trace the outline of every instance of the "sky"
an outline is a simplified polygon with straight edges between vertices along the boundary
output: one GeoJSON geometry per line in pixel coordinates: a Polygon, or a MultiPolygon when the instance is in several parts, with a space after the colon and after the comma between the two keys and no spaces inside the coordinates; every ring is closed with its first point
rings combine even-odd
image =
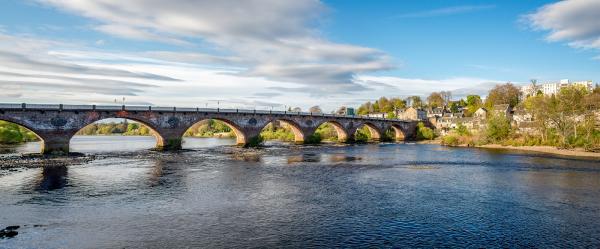
{"type": "Polygon", "coordinates": [[[471,94],[485,95],[492,86],[503,83],[526,84],[533,78],[541,82],[553,82],[562,79],[600,81],[600,0],[540,1],[442,1],[274,0],[215,1],[205,0],[2,0],[0,6],[0,102],[34,103],[93,104],[118,104],[193,107],[247,108],[282,110],[291,106],[306,109],[317,104],[328,113],[341,106],[357,107],[361,103],[381,97],[425,96],[434,91],[451,91],[455,99],[471,94]]]}

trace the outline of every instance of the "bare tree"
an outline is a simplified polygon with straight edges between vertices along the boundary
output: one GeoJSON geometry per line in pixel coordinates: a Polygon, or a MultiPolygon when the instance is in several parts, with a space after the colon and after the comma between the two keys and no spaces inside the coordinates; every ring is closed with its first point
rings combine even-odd
{"type": "Polygon", "coordinates": [[[309,112],[314,113],[322,113],[322,109],[317,105],[318,106],[313,106],[309,108],[309,112]]]}

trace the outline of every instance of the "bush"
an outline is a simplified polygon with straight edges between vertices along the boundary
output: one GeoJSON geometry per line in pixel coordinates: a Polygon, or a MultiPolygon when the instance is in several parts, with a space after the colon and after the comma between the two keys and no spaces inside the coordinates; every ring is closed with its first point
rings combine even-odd
{"type": "Polygon", "coordinates": [[[417,135],[416,135],[418,140],[431,140],[433,139],[435,135],[432,129],[431,129],[427,127],[421,122],[420,121],[417,125],[417,135]]]}
{"type": "Polygon", "coordinates": [[[320,134],[318,133],[314,133],[306,138],[304,142],[307,144],[317,144],[321,142],[322,140],[322,138],[320,134]]]}
{"type": "Polygon", "coordinates": [[[442,144],[446,145],[455,146],[460,145],[459,140],[458,136],[457,136],[453,134],[450,134],[443,137],[442,138],[442,144]]]}
{"type": "Polygon", "coordinates": [[[264,141],[264,138],[260,135],[253,137],[249,139],[248,143],[244,144],[244,147],[257,147],[261,146],[264,141]]]}
{"type": "Polygon", "coordinates": [[[496,143],[508,138],[511,132],[511,128],[510,121],[505,117],[501,115],[494,115],[488,119],[487,125],[485,133],[486,135],[486,139],[490,142],[496,143]]]}

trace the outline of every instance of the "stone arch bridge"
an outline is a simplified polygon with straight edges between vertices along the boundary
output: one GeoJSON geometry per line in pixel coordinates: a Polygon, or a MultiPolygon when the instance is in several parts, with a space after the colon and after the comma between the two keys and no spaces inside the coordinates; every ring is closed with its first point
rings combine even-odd
{"type": "Polygon", "coordinates": [[[185,132],[193,125],[203,120],[211,119],[223,121],[235,132],[238,145],[247,146],[256,141],[262,129],[268,124],[274,121],[279,121],[289,124],[293,131],[296,143],[302,143],[315,132],[318,127],[325,123],[330,123],[335,129],[341,142],[353,142],[355,131],[363,126],[367,126],[374,140],[379,140],[385,131],[392,129],[397,140],[415,138],[417,121],[407,121],[403,120],[315,113],[233,109],[187,108],[139,106],[64,105],[60,104],[51,105],[29,104],[0,104],[0,120],[11,122],[27,128],[35,133],[42,141],[42,153],[68,153],[70,140],[79,130],[97,121],[110,118],[124,118],[139,122],[150,128],[157,141],[156,148],[164,150],[174,150],[181,149],[182,138],[185,132]]]}

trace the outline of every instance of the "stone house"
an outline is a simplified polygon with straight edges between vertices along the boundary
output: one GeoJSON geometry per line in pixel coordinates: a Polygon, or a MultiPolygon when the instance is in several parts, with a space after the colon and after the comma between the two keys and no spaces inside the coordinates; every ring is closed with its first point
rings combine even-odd
{"type": "Polygon", "coordinates": [[[476,118],[481,119],[485,119],[487,116],[488,110],[482,107],[478,109],[473,113],[473,117],[476,118]]]}
{"type": "Polygon", "coordinates": [[[512,107],[509,106],[511,105],[505,104],[502,104],[498,105],[494,105],[492,110],[493,114],[498,115],[502,115],[510,119],[512,118],[512,107]]]}
{"type": "Polygon", "coordinates": [[[396,116],[398,119],[411,120],[427,120],[427,112],[421,109],[419,109],[412,107],[396,110],[396,116]]]}

